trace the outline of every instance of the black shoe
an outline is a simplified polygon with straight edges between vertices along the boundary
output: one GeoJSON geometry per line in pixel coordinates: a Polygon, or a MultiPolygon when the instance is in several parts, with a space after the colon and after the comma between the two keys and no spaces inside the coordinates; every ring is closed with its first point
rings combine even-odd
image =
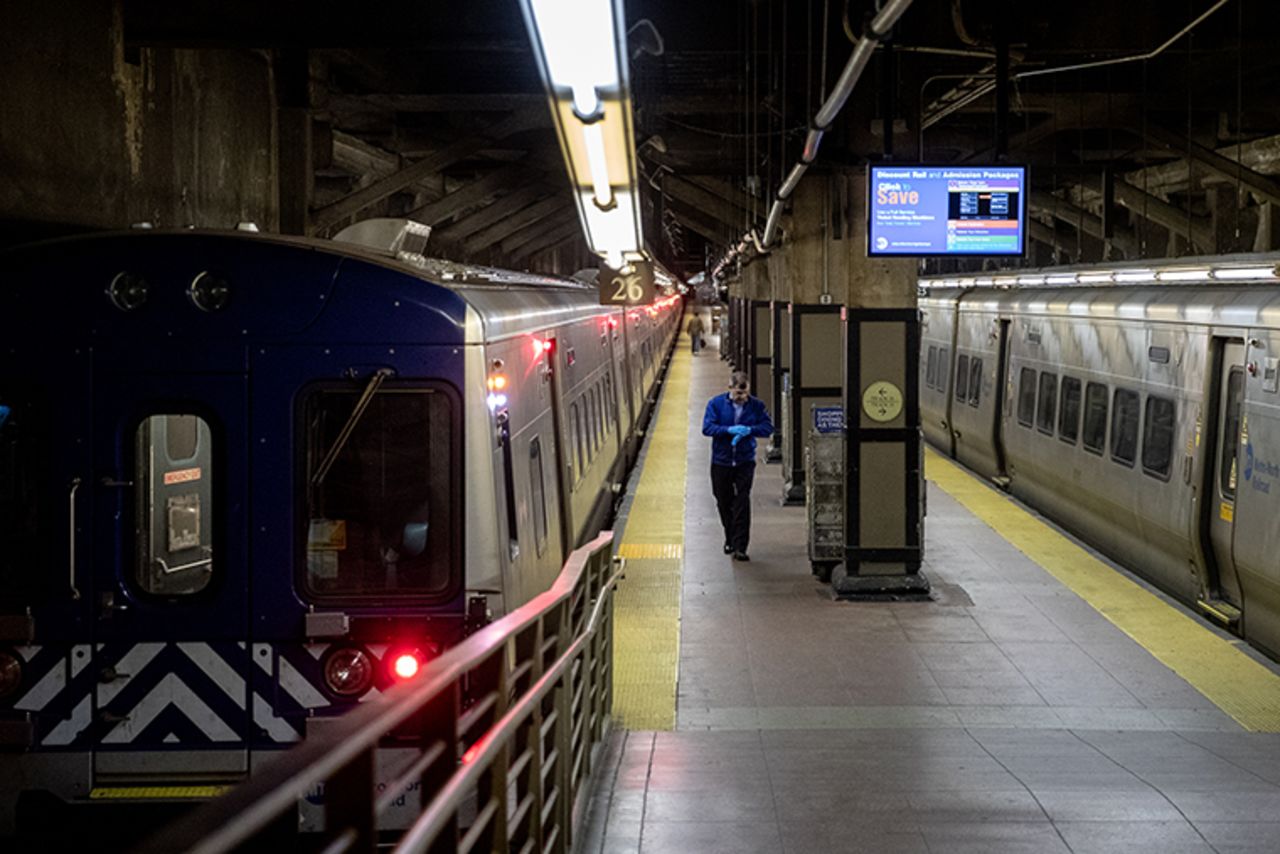
{"type": "Polygon", "coordinates": [[[741,562],[748,562],[750,559],[748,555],[744,552],[735,552],[733,555],[733,560],[741,562]]]}
{"type": "Polygon", "coordinates": [[[732,554],[734,550],[730,544],[726,542],[723,547],[724,554],[732,554]]]}

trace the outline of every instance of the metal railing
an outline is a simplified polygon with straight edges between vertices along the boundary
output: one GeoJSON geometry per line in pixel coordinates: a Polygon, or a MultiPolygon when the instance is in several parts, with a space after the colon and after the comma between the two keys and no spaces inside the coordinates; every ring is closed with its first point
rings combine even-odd
{"type": "Polygon", "coordinates": [[[613,592],[622,573],[622,563],[612,557],[613,532],[605,532],[571,555],[551,589],[475,634],[427,666],[419,677],[361,706],[263,768],[254,778],[145,841],[139,852],[227,852],[261,839],[297,811],[300,798],[323,785],[325,829],[314,850],[372,852],[379,843],[380,818],[405,792],[420,784],[422,811],[394,846],[397,852],[570,852],[577,796],[591,770],[593,746],[605,737],[612,701],[613,592]],[[378,768],[379,748],[393,735],[398,748],[406,737],[420,748],[389,773],[378,768]],[[379,791],[375,775],[395,780],[379,791]]]}

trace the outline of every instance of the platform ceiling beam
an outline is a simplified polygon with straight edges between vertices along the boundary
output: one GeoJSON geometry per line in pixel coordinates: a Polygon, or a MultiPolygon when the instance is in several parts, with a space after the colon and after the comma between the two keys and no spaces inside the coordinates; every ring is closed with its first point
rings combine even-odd
{"type": "Polygon", "coordinates": [[[501,253],[505,255],[517,255],[520,249],[533,241],[537,240],[568,222],[578,223],[578,216],[576,207],[571,201],[565,200],[562,208],[538,221],[514,233],[499,243],[501,253]]]}
{"type": "Polygon", "coordinates": [[[485,247],[500,243],[513,234],[553,214],[563,207],[572,204],[572,199],[567,197],[563,192],[554,196],[542,199],[504,218],[500,221],[478,232],[465,242],[464,247],[469,255],[482,251],[485,247]]]}
{"type": "Polygon", "coordinates": [[[1191,159],[1216,174],[1231,181],[1237,181],[1268,202],[1280,204],[1280,183],[1242,164],[1211,149],[1189,140],[1183,135],[1157,125],[1146,125],[1144,136],[1166,147],[1172,152],[1191,159]]]}
{"type": "Polygon", "coordinates": [[[516,112],[479,133],[466,136],[435,153],[371,184],[334,203],[313,211],[312,227],[317,230],[334,224],[410,186],[434,173],[474,155],[476,150],[495,140],[528,130],[548,126],[550,121],[546,108],[542,107],[516,112]]]}
{"type": "Polygon", "coordinates": [[[528,242],[521,248],[512,253],[511,258],[515,261],[520,262],[538,253],[555,247],[576,238],[581,238],[581,227],[577,219],[575,210],[573,219],[563,223],[528,242]]]}
{"type": "Polygon", "coordinates": [[[1115,185],[1115,199],[1118,204],[1186,239],[1203,252],[1214,252],[1214,233],[1210,221],[1202,217],[1188,216],[1187,212],[1122,180],[1116,180],[1115,185]]]}
{"type": "Polygon", "coordinates": [[[507,217],[556,192],[558,188],[551,185],[540,175],[523,185],[515,187],[508,193],[496,199],[491,203],[439,229],[435,234],[437,239],[457,243],[470,240],[473,236],[498,223],[507,217]]]}

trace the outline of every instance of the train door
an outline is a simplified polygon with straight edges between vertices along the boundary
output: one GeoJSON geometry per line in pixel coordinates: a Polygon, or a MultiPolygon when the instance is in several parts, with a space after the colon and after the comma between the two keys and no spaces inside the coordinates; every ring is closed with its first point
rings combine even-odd
{"type": "Polygon", "coordinates": [[[1240,339],[1214,339],[1221,355],[1217,362],[1216,410],[1214,417],[1213,460],[1205,470],[1212,473],[1212,482],[1204,492],[1212,499],[1203,503],[1207,517],[1207,526],[1218,598],[1239,609],[1242,603],[1233,555],[1234,518],[1242,424],[1244,388],[1244,342],[1240,339]]]}
{"type": "Polygon", "coordinates": [[[548,372],[551,392],[551,405],[555,435],[554,451],[548,454],[549,449],[543,447],[542,454],[547,457],[557,475],[561,500],[558,534],[561,560],[567,559],[571,547],[573,519],[572,508],[572,489],[575,481],[571,427],[565,403],[561,366],[563,358],[559,339],[548,336],[546,340],[551,346],[545,367],[548,372]]]}
{"type": "Polygon", "coordinates": [[[180,375],[98,374],[94,395],[93,523],[90,553],[94,583],[94,721],[92,727],[95,785],[180,774],[196,779],[221,779],[247,773],[248,592],[245,541],[246,484],[245,377],[191,373],[180,375]]]}
{"type": "Polygon", "coordinates": [[[1006,407],[1009,363],[1010,334],[1010,319],[1002,318],[997,321],[998,328],[997,355],[997,367],[995,385],[991,396],[994,408],[993,417],[993,427],[995,458],[999,477],[1007,480],[1008,472],[1005,445],[1006,411],[1011,411],[1012,407],[1006,407]]]}

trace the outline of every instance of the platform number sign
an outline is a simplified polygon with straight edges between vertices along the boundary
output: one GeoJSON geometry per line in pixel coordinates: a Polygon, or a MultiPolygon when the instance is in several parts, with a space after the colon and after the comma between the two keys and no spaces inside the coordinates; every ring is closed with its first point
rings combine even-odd
{"type": "Polygon", "coordinates": [[[647,305],[653,301],[656,293],[652,265],[646,262],[633,263],[626,272],[615,271],[606,266],[601,266],[599,279],[600,285],[600,300],[602,305],[617,306],[626,306],[647,305]]]}

